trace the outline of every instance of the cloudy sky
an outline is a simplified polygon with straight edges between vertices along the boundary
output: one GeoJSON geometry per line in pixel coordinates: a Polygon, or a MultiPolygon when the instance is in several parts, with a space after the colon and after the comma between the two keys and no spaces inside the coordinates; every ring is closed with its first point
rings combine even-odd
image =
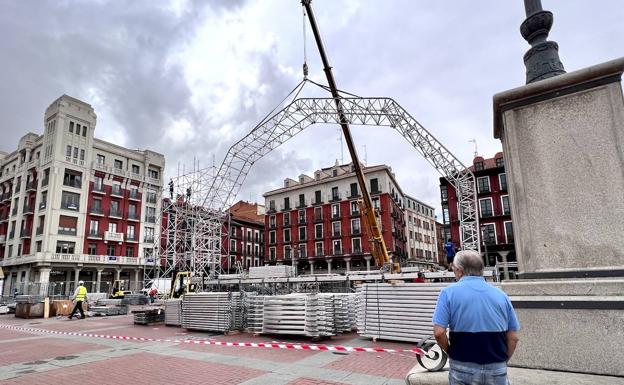
{"type": "MultiPolygon", "coordinates": [[[[148,148],[166,154],[168,176],[176,175],[179,168],[191,166],[195,157],[201,168],[221,163],[228,148],[252,129],[302,78],[303,51],[302,12],[299,0],[196,0],[75,0],[0,0],[0,82],[3,91],[0,97],[0,150],[13,152],[20,137],[27,132],[43,133],[43,112],[53,100],[64,93],[91,103],[99,117],[95,136],[132,148],[148,148]]],[[[392,97],[465,163],[471,163],[476,138],[479,154],[490,157],[502,147],[492,134],[492,94],[525,84],[522,57],[529,47],[518,32],[524,17],[523,0],[416,0],[314,0],[313,5],[339,88],[359,95],[392,97]]],[[[555,12],[555,23],[549,39],[559,42],[562,62],[569,72],[624,55],[624,9],[621,0],[543,0],[544,8],[555,12]]],[[[259,201],[263,192],[279,187],[284,179],[331,165],[342,156],[338,126],[313,126],[262,159],[252,169],[238,198],[259,201]]],[[[397,134],[387,127],[352,127],[360,158],[370,165],[386,163],[392,167],[404,191],[439,209],[438,174],[397,134]]],[[[312,80],[326,83],[311,32],[307,33],[307,56],[312,80]]],[[[302,96],[319,96],[319,91],[306,87],[302,96]]],[[[344,161],[350,160],[345,146],[344,161]]]]}

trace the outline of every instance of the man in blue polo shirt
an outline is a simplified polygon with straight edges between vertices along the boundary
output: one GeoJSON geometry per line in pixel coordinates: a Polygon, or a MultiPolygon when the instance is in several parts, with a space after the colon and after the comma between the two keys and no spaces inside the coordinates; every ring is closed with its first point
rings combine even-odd
{"type": "Polygon", "coordinates": [[[449,385],[507,385],[507,362],[514,353],[518,339],[519,322],[509,299],[503,291],[488,284],[482,276],[484,267],[480,254],[474,251],[459,251],[453,260],[453,270],[458,281],[442,290],[439,296],[433,318],[435,338],[441,348],[449,354],[450,362],[449,385]],[[448,327],[450,331],[450,342],[446,332],[448,327]]]}

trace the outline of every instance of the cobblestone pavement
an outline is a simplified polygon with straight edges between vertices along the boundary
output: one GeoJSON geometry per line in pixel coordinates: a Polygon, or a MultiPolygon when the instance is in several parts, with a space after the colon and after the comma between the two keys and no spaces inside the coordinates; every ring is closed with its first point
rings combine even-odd
{"type": "MultiPolygon", "coordinates": [[[[415,356],[408,354],[371,353],[336,354],[325,352],[238,347],[226,347],[168,342],[127,341],[0,329],[0,384],[35,384],[39,383],[64,384],[180,384],[311,385],[360,385],[405,384],[405,375],[416,363],[415,356]]],[[[244,334],[227,335],[195,332],[163,325],[153,326],[133,325],[131,316],[103,317],[69,321],[65,318],[22,320],[10,315],[0,316],[0,324],[56,331],[93,333],[176,340],[191,339],[245,342],[293,342],[310,343],[305,339],[286,339],[281,336],[259,336],[244,334]]],[[[409,348],[409,344],[375,343],[352,333],[335,337],[322,343],[355,346],[375,346],[391,348],[409,348]]]]}

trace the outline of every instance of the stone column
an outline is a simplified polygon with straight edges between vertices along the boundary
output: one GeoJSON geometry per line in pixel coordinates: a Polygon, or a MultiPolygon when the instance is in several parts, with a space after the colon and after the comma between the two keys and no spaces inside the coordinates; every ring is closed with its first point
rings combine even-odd
{"type": "Polygon", "coordinates": [[[327,274],[331,274],[332,263],[332,259],[327,259],[327,274]]]}
{"type": "Polygon", "coordinates": [[[313,275],[314,273],[314,261],[310,261],[310,274],[313,275]]]}
{"type": "Polygon", "coordinates": [[[346,264],[346,271],[349,272],[350,272],[350,264],[351,258],[344,258],[344,260],[346,264]]]}
{"type": "Polygon", "coordinates": [[[120,274],[122,270],[121,268],[116,268],[115,271],[115,280],[120,280],[120,274]]]}
{"type": "Polygon", "coordinates": [[[624,376],[624,349],[624,335],[612,327],[622,324],[624,296],[624,200],[621,195],[624,190],[624,98],[622,94],[621,76],[624,71],[624,58],[539,81],[494,95],[494,136],[502,141],[512,213],[514,236],[520,280],[503,281],[502,288],[510,296],[522,326],[520,343],[510,364],[533,368],[624,376]],[[561,346],[583,346],[583,349],[568,349],[561,355],[561,346]]]}
{"type": "Polygon", "coordinates": [[[366,270],[369,271],[370,271],[370,266],[371,256],[365,256],[366,266],[366,270]]]}
{"type": "Polygon", "coordinates": [[[39,291],[41,295],[46,296],[47,296],[47,290],[49,282],[49,278],[51,270],[51,268],[39,268],[39,281],[41,285],[39,291]]]}
{"type": "Polygon", "coordinates": [[[97,273],[96,288],[96,292],[98,292],[99,294],[101,287],[101,276],[104,269],[102,268],[97,268],[97,273]]]}
{"type": "Polygon", "coordinates": [[[511,252],[507,251],[499,251],[498,254],[501,255],[503,266],[503,276],[505,280],[509,280],[509,270],[507,264],[507,255],[511,252]]]}
{"type": "Polygon", "coordinates": [[[77,268],[74,268],[75,275],[74,284],[74,291],[77,286],[78,288],[78,282],[80,281],[79,276],[82,269],[79,267],[75,267],[77,268]]]}
{"type": "Polygon", "coordinates": [[[139,269],[135,269],[134,271],[134,275],[135,289],[137,291],[141,289],[142,289],[142,284],[139,283],[139,274],[140,270],[139,269]]]}
{"type": "Polygon", "coordinates": [[[70,294],[70,287],[72,271],[66,271],[65,287],[64,290],[66,296],[69,296],[70,294]]]}

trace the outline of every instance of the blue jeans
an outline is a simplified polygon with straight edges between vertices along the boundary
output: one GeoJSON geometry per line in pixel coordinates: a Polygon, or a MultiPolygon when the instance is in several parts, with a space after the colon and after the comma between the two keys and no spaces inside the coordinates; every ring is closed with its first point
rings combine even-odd
{"type": "Polygon", "coordinates": [[[506,362],[486,364],[484,365],[468,362],[450,360],[449,385],[509,385],[507,377],[507,367],[506,362]]]}

